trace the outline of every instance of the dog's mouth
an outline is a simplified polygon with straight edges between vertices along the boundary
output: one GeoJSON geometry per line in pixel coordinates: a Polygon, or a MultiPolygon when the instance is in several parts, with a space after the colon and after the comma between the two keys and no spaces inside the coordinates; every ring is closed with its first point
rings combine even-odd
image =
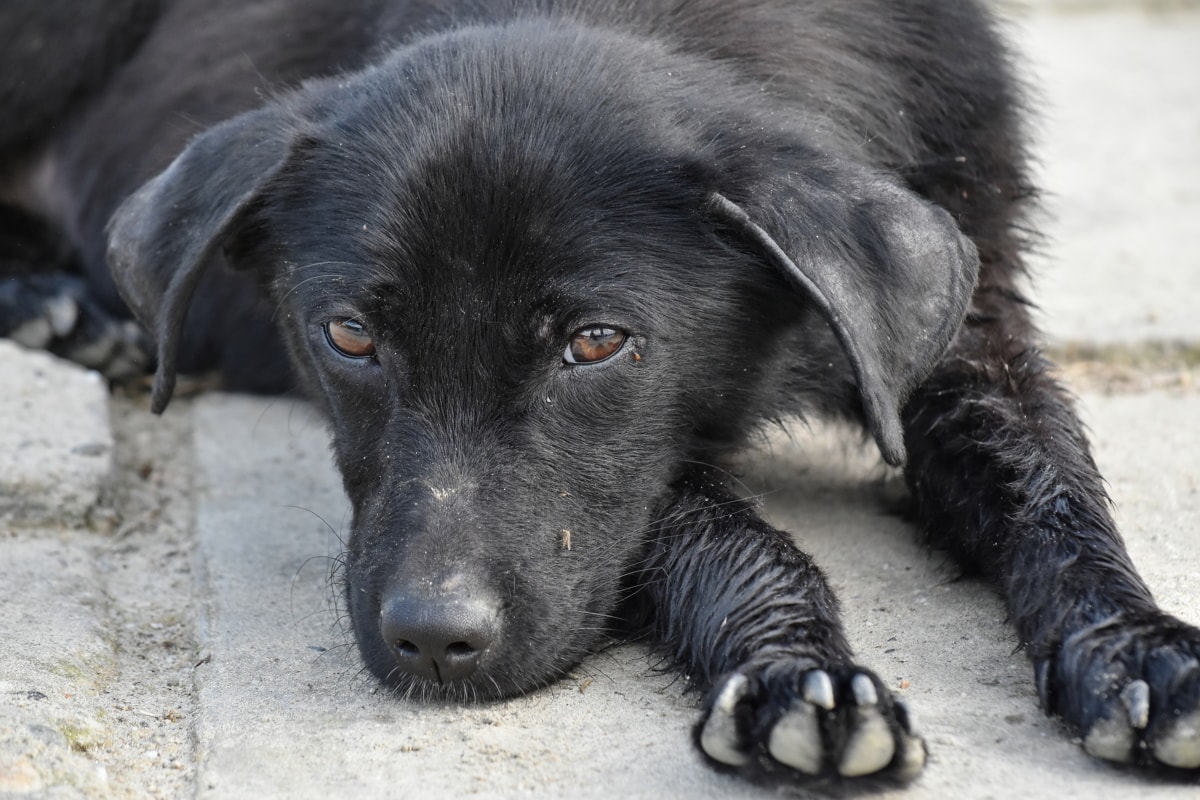
{"type": "MultiPolygon", "coordinates": [[[[340,578],[356,644],[366,669],[396,696],[456,701],[483,701],[514,697],[550,686],[580,664],[596,647],[634,632],[626,602],[640,583],[634,568],[644,556],[641,538],[595,532],[643,525],[640,519],[600,526],[560,512],[551,523],[503,526],[494,520],[503,518],[495,504],[477,502],[488,507],[493,520],[485,535],[473,535],[475,529],[461,520],[477,518],[462,512],[455,520],[463,534],[427,515],[414,522],[379,524],[359,519],[351,535],[340,578]],[[574,543],[566,539],[568,526],[577,533],[574,543]]],[[[462,509],[443,502],[435,508],[440,513],[462,509]]]]}

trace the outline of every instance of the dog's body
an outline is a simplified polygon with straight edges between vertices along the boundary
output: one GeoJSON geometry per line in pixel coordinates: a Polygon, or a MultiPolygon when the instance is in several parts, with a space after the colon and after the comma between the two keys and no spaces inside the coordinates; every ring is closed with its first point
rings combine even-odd
{"type": "Polygon", "coordinates": [[[541,686],[578,661],[602,629],[620,620],[644,624],[699,688],[713,688],[696,736],[712,761],[750,775],[916,775],[925,750],[883,683],[854,662],[825,581],[812,563],[725,486],[719,468],[766,421],[795,414],[840,416],[864,423],[891,464],[904,464],[916,514],[933,542],[998,582],[1034,663],[1040,698],[1105,759],[1200,769],[1200,632],[1161,613],[1126,557],[1078,422],[1039,354],[1023,297],[1020,225],[1028,198],[1018,106],[1004,54],[982,9],[958,0],[799,2],[220,2],[125,0],[78,29],[74,3],[19,4],[0,10],[0,32],[19,41],[70,39],[73,46],[11,48],[0,55],[0,192],[7,277],[0,285],[0,330],[121,375],[143,361],[141,331],[121,321],[126,302],[157,339],[156,408],[167,402],[176,370],[222,369],[233,388],[281,389],[288,381],[281,341],[297,378],[330,419],[336,455],[355,514],[345,573],[348,606],[364,661],[381,680],[406,691],[466,698],[507,696],[541,686]]]}

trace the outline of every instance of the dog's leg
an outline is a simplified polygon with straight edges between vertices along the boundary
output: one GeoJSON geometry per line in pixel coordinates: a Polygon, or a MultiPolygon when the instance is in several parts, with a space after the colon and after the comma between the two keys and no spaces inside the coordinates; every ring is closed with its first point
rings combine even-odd
{"type": "Polygon", "coordinates": [[[1161,612],[1132,565],[1110,515],[1107,499],[1078,419],[1035,346],[1026,307],[1013,292],[984,284],[964,327],[941,366],[909,403],[906,413],[907,478],[920,518],[935,544],[953,551],[966,566],[980,570],[1000,585],[1018,634],[1032,659],[1043,708],[1062,717],[1082,738],[1088,752],[1104,759],[1200,769],[1200,631],[1161,612]]]}
{"type": "Polygon", "coordinates": [[[838,616],[837,603],[820,570],[785,535],[761,521],[747,502],[734,498],[725,487],[701,476],[684,483],[654,538],[641,579],[653,627],[660,642],[696,686],[710,691],[696,734],[697,744],[710,761],[753,778],[788,775],[860,777],[872,774],[904,780],[919,774],[925,759],[924,743],[911,732],[905,710],[876,675],[855,664],[838,616]]]}

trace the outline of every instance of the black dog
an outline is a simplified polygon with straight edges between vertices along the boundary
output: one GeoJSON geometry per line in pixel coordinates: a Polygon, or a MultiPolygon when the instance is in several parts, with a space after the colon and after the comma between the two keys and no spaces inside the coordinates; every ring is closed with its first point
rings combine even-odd
{"type": "Polygon", "coordinates": [[[41,0],[0,9],[0,179],[6,279],[0,292],[0,329],[120,376],[149,360],[112,282],[157,343],[156,411],[169,400],[177,370],[222,369],[231,388],[280,389],[289,381],[281,341],[297,379],[328,416],[354,517],[345,574],[346,597],[363,659],[380,680],[405,693],[466,699],[506,697],[545,685],[586,655],[601,628],[640,623],[699,688],[711,689],[696,741],[713,762],[751,776],[913,776],[926,751],[882,681],[855,663],[821,572],[726,485],[719,467],[767,421],[794,414],[848,417],[867,426],[889,464],[903,465],[916,513],[932,542],[998,583],[1032,663],[1040,697],[1101,759],[1200,769],[1200,631],[1160,612],[1126,556],[1079,424],[1039,352],[1022,294],[1022,224],[1030,201],[1018,103],[1004,51],[983,8],[967,0],[387,2],[383,0],[127,0],[94,6],[41,0]]]}

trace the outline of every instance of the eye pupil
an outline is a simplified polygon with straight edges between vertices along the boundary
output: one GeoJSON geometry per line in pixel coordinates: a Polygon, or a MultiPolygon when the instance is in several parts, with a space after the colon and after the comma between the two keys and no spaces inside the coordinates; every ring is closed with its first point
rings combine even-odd
{"type": "Polygon", "coordinates": [[[605,360],[620,350],[626,339],[626,333],[615,329],[597,326],[579,330],[574,334],[564,355],[564,361],[570,364],[582,364],[597,363],[605,360]]]}
{"type": "Polygon", "coordinates": [[[346,319],[326,323],[324,327],[327,339],[331,347],[344,356],[351,358],[367,358],[373,356],[376,350],[373,338],[368,334],[364,325],[356,320],[346,319]]]}

